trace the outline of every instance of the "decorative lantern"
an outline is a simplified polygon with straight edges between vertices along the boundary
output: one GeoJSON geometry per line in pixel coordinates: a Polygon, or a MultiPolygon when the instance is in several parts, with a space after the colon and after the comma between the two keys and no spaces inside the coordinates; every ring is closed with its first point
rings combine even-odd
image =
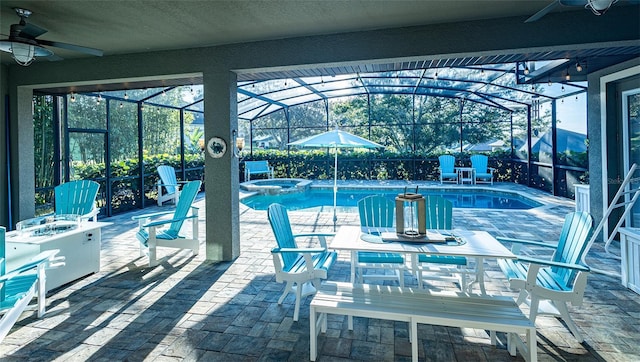
{"type": "Polygon", "coordinates": [[[417,193],[418,189],[416,188],[416,193],[407,193],[405,187],[405,192],[397,195],[395,199],[396,203],[396,233],[408,237],[424,237],[426,234],[426,208],[425,199],[421,194],[417,193]]]}

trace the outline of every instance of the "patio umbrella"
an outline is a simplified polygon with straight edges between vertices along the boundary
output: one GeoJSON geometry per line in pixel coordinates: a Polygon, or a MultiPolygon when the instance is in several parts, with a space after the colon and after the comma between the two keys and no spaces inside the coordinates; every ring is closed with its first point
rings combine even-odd
{"type": "Polygon", "coordinates": [[[338,148],[367,148],[369,149],[384,148],[384,146],[336,128],[335,130],[326,132],[299,140],[288,144],[288,145],[295,146],[313,148],[332,148],[335,150],[334,163],[334,176],[333,199],[333,214],[334,230],[335,232],[337,219],[336,213],[337,193],[337,170],[338,160],[337,158],[338,148]]]}

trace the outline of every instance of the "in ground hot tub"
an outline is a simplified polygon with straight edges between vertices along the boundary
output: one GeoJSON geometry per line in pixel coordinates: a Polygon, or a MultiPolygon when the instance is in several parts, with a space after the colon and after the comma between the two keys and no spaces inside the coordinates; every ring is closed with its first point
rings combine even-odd
{"type": "Polygon", "coordinates": [[[243,190],[260,194],[276,194],[295,193],[305,191],[309,188],[312,181],[302,179],[290,178],[280,178],[276,179],[264,179],[245,182],[240,184],[240,188],[243,190]]]}

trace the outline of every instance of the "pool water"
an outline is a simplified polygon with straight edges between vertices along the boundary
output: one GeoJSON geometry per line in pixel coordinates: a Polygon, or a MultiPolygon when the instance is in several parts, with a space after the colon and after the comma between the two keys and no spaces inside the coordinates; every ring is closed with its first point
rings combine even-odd
{"type": "MultiPolygon", "coordinates": [[[[481,189],[476,190],[470,189],[420,189],[419,193],[426,195],[439,195],[452,202],[454,208],[508,209],[523,210],[534,208],[543,204],[514,193],[481,189]]],[[[333,193],[332,188],[317,188],[313,187],[307,191],[298,193],[273,195],[254,195],[242,199],[241,203],[255,210],[266,210],[270,204],[275,203],[282,204],[290,210],[296,210],[320,208],[333,206],[333,193]]],[[[358,200],[370,195],[382,195],[392,200],[400,193],[404,192],[404,188],[368,189],[339,188],[337,195],[337,206],[341,208],[347,208],[343,211],[356,211],[358,200]]]]}

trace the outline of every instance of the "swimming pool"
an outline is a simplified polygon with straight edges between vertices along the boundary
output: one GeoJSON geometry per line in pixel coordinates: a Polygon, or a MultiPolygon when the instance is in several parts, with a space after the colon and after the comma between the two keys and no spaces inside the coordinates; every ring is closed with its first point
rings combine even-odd
{"type": "MultiPolygon", "coordinates": [[[[482,189],[438,188],[430,188],[428,189],[419,189],[419,193],[426,195],[439,195],[452,202],[454,208],[510,209],[515,210],[525,210],[541,206],[543,204],[515,193],[482,189]]],[[[333,204],[333,193],[332,188],[312,187],[306,191],[298,193],[273,195],[254,195],[241,199],[241,203],[255,210],[266,210],[271,203],[279,203],[291,210],[313,209],[332,208],[333,204]]],[[[354,212],[357,208],[357,202],[364,197],[370,195],[383,195],[392,200],[400,193],[404,192],[405,188],[382,188],[378,189],[364,188],[339,188],[337,195],[337,207],[346,212],[354,212]]]]}

